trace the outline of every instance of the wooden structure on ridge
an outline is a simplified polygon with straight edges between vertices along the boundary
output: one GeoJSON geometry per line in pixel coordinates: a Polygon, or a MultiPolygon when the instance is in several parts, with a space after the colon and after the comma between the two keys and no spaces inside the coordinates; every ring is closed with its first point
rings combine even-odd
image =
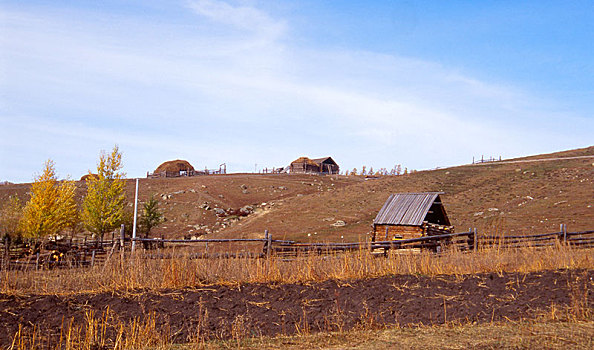
{"type": "Polygon", "coordinates": [[[453,229],[440,197],[441,192],[425,192],[423,193],[403,193],[391,194],[375,218],[373,224],[373,241],[378,241],[398,239],[404,239],[452,233],[453,229]]]}
{"type": "Polygon", "coordinates": [[[204,175],[219,174],[226,174],[226,164],[224,163],[220,165],[218,170],[214,169],[195,170],[195,169],[189,162],[185,160],[181,160],[177,159],[177,160],[168,161],[163,163],[152,173],[147,172],[147,178],[167,178],[171,177],[194,176],[204,175]]]}
{"type": "Polygon", "coordinates": [[[323,174],[327,174],[331,175],[335,174],[339,174],[339,167],[337,163],[330,157],[319,158],[315,159],[311,159],[307,157],[300,157],[291,163],[288,170],[292,173],[302,173],[323,174]]]}

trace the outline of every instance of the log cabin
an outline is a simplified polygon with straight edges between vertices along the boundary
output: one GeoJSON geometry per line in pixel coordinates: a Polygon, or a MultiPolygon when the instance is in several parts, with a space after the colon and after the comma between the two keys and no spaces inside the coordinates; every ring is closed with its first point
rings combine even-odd
{"type": "Polygon", "coordinates": [[[323,174],[327,174],[331,175],[335,174],[339,174],[339,167],[337,163],[330,157],[319,158],[315,159],[311,159],[307,157],[301,157],[293,161],[290,165],[290,173],[302,173],[323,174]]]}
{"type": "Polygon", "coordinates": [[[391,194],[378,213],[373,223],[373,233],[372,240],[376,241],[414,238],[423,236],[444,234],[453,232],[453,228],[448,217],[440,197],[443,192],[426,192],[422,193],[401,193],[391,194]]]}

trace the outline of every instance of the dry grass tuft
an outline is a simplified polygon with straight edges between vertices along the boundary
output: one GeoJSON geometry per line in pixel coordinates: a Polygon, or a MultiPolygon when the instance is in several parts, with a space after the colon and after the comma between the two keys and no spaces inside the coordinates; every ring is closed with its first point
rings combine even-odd
{"type": "Polygon", "coordinates": [[[594,256],[591,249],[574,249],[564,246],[542,249],[525,248],[521,249],[483,249],[473,253],[451,251],[438,255],[427,252],[391,252],[388,257],[374,256],[363,250],[355,252],[330,255],[298,257],[290,260],[280,258],[264,259],[237,258],[227,259],[189,259],[185,253],[179,251],[176,258],[162,259],[150,259],[143,251],[123,259],[118,257],[110,260],[104,265],[91,268],[45,270],[39,271],[1,271],[0,292],[10,294],[59,294],[128,291],[138,289],[161,289],[195,287],[214,284],[266,283],[300,283],[333,279],[359,279],[397,274],[418,274],[432,276],[444,274],[453,275],[471,274],[487,272],[520,272],[525,273],[545,270],[566,269],[594,269],[594,256]]]}
{"type": "Polygon", "coordinates": [[[71,350],[103,350],[112,349],[116,350],[125,349],[169,349],[172,343],[168,329],[160,329],[156,327],[154,315],[150,315],[142,320],[136,319],[128,323],[118,321],[108,309],[99,318],[91,311],[86,314],[85,321],[82,325],[78,325],[72,320],[62,324],[57,337],[49,337],[39,332],[37,328],[25,331],[20,326],[9,349],[14,350],[62,349],[71,350]]]}

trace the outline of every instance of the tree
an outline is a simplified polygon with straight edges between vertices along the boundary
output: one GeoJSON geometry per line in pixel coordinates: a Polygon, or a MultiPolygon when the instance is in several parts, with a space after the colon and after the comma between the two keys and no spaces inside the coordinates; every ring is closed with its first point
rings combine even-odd
{"type": "Polygon", "coordinates": [[[109,155],[104,151],[101,152],[99,162],[97,166],[97,176],[89,176],[86,181],[87,187],[87,194],[84,200],[82,218],[86,228],[97,237],[103,239],[105,233],[112,231],[120,225],[123,217],[125,202],[124,190],[125,182],[123,179],[125,174],[119,171],[123,168],[121,154],[116,144],[109,155]]]}
{"type": "Polygon", "coordinates": [[[44,169],[41,175],[36,177],[31,187],[31,198],[26,204],[23,210],[23,218],[21,225],[24,236],[29,238],[33,238],[37,241],[49,236],[56,235],[65,228],[72,222],[72,218],[77,215],[77,207],[75,199],[75,194],[76,186],[73,181],[65,180],[67,181],[58,182],[53,161],[49,160],[45,164],[44,169]]]}
{"type": "Polygon", "coordinates": [[[23,207],[18,197],[16,196],[10,196],[8,200],[5,204],[0,211],[0,235],[3,241],[9,240],[10,241],[21,236],[22,234],[20,227],[20,223],[22,218],[23,212],[23,207]]]}
{"type": "Polygon", "coordinates": [[[352,173],[351,171],[351,175],[357,175],[358,173],[357,172],[357,168],[353,168],[352,173]]]}
{"type": "Polygon", "coordinates": [[[143,211],[139,220],[139,225],[141,229],[142,233],[144,233],[144,238],[149,238],[149,235],[152,228],[157,226],[163,222],[163,215],[158,208],[158,201],[152,194],[148,201],[143,204],[143,211]]]}

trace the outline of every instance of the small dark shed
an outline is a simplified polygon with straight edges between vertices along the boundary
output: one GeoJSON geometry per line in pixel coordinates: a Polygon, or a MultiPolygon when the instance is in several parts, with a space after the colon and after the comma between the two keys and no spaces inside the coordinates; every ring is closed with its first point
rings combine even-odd
{"type": "Polygon", "coordinates": [[[447,215],[440,197],[441,192],[426,192],[422,193],[403,193],[391,194],[377,215],[373,223],[373,240],[387,240],[403,238],[403,239],[419,237],[429,235],[435,235],[449,233],[453,232],[453,228],[447,215]]]}

